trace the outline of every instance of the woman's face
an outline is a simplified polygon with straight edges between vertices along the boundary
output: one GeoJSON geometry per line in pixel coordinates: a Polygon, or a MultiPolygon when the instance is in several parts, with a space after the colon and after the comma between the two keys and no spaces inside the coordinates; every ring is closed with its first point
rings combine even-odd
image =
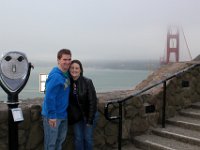
{"type": "Polygon", "coordinates": [[[81,71],[79,64],[75,63],[73,63],[72,65],[71,63],[70,69],[70,73],[73,79],[76,80],[79,78],[81,71]]]}

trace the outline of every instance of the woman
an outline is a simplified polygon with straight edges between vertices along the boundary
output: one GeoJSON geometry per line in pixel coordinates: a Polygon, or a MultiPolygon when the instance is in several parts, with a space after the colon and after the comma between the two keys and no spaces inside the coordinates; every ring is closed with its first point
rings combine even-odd
{"type": "Polygon", "coordinates": [[[72,77],[71,84],[71,90],[70,99],[77,102],[81,109],[80,110],[83,116],[83,118],[79,121],[73,125],[74,129],[74,141],[75,149],[78,150],[92,150],[93,148],[93,132],[94,124],[96,123],[97,109],[97,98],[95,89],[92,80],[83,76],[83,68],[81,62],[78,60],[73,60],[71,63],[70,69],[71,79],[72,77]]]}

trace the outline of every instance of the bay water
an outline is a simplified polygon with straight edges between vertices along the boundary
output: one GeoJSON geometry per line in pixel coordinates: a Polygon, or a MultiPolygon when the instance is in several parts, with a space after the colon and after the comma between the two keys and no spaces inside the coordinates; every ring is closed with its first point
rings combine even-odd
{"type": "MultiPolygon", "coordinates": [[[[150,71],[146,69],[122,69],[116,68],[118,69],[99,68],[95,68],[85,67],[84,72],[84,76],[85,76],[92,79],[94,85],[97,92],[97,93],[114,91],[115,90],[126,90],[131,89],[143,80],[147,78],[147,77],[150,73],[150,71]]],[[[44,97],[44,93],[40,93],[39,90],[39,74],[44,73],[44,74],[48,74],[52,68],[52,66],[36,66],[35,68],[31,70],[31,73],[28,81],[26,85],[23,90],[19,93],[19,99],[31,99],[40,97],[44,97]]],[[[7,95],[1,87],[0,90],[0,101],[7,101],[7,95]]]]}

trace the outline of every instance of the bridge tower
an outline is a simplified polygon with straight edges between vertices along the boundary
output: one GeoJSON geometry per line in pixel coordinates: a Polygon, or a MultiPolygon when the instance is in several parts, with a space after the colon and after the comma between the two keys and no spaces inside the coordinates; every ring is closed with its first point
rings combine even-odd
{"type": "Polygon", "coordinates": [[[173,52],[175,55],[175,62],[179,62],[179,32],[178,28],[175,28],[175,31],[174,29],[173,31],[174,28],[169,27],[171,28],[168,29],[167,38],[167,51],[166,62],[164,63],[168,64],[170,61],[170,57],[173,52]]]}

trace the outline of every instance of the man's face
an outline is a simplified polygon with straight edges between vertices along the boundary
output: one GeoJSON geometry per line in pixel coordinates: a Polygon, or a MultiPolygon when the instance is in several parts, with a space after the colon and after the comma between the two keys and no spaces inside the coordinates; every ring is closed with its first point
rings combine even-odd
{"type": "Polygon", "coordinates": [[[64,72],[68,71],[69,67],[71,63],[71,55],[65,54],[63,54],[61,58],[61,59],[58,60],[58,65],[60,69],[64,72]]]}

